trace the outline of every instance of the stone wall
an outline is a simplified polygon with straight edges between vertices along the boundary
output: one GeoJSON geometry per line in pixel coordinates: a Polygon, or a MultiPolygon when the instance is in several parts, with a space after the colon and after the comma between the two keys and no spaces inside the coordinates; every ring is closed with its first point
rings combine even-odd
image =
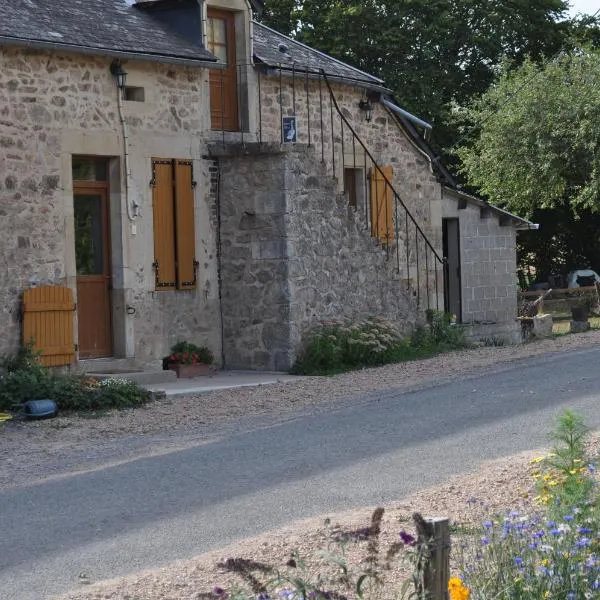
{"type": "MultiPolygon", "coordinates": [[[[330,176],[336,176],[340,191],[343,184],[343,166],[370,169],[372,164],[359,142],[353,144],[351,132],[346,125],[342,126],[339,115],[330,101],[327,85],[311,79],[307,81],[298,75],[294,81],[288,74],[282,78],[262,75],[260,86],[261,95],[260,118],[256,119],[256,136],[266,142],[279,142],[281,138],[281,116],[296,116],[298,143],[314,145],[316,157],[323,161],[330,176]]],[[[413,145],[398,123],[397,119],[380,103],[374,102],[372,120],[367,122],[363,111],[359,109],[359,102],[365,99],[364,89],[333,82],[331,87],[340,109],[368,151],[379,166],[392,165],[394,172],[393,183],[395,190],[426,234],[436,249],[441,249],[441,222],[436,218],[441,200],[441,187],[426,156],[413,145]]],[[[404,221],[398,229],[403,229],[404,221]]]]}
{"type": "Polygon", "coordinates": [[[139,204],[140,213],[134,224],[128,219],[124,193],[123,138],[117,103],[117,90],[109,70],[111,59],[14,48],[0,48],[0,217],[5,234],[0,240],[0,354],[15,349],[20,339],[20,295],[31,285],[58,284],[76,288],[71,160],[73,155],[93,155],[111,158],[110,196],[113,275],[113,319],[116,356],[134,357],[141,362],[157,364],[172,342],[182,338],[204,343],[220,354],[219,316],[214,197],[210,193],[211,163],[202,159],[206,152],[203,137],[209,126],[208,85],[206,70],[127,60],[127,85],[144,87],[145,102],[124,102],[123,111],[129,132],[130,201],[139,204]],[[154,284],[151,167],[151,157],[193,159],[196,182],[196,248],[199,265],[197,290],[157,292],[154,284]]]}
{"type": "Polygon", "coordinates": [[[321,319],[347,317],[354,320],[373,315],[388,317],[407,329],[411,328],[419,317],[415,298],[406,292],[406,284],[397,272],[395,263],[384,248],[369,236],[361,212],[348,207],[347,201],[319,161],[313,149],[302,145],[282,147],[275,145],[249,145],[244,148],[223,147],[211,149],[219,158],[221,178],[222,296],[225,362],[229,368],[247,367],[272,370],[286,370],[292,365],[303,336],[321,319]]]}

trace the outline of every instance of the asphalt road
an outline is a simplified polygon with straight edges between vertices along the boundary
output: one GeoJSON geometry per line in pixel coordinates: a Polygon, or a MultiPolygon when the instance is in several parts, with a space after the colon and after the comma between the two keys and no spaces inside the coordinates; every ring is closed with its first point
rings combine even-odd
{"type": "Polygon", "coordinates": [[[357,398],[344,407],[314,415],[300,415],[268,427],[241,431],[203,445],[0,493],[0,599],[40,600],[76,587],[81,571],[98,580],[169,563],[279,526],[297,519],[396,500],[422,488],[441,483],[453,474],[475,469],[481,461],[546,445],[546,433],[560,410],[568,406],[585,416],[590,427],[600,428],[600,350],[594,349],[534,359],[458,381],[411,392],[387,391],[357,398]]]}

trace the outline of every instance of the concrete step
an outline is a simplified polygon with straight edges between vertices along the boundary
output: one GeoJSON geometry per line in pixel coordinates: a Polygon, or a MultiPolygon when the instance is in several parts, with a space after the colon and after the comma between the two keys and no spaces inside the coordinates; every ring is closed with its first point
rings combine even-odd
{"type": "Polygon", "coordinates": [[[168,370],[146,371],[122,371],[117,371],[102,373],[95,372],[90,374],[99,379],[104,379],[115,378],[133,381],[141,385],[154,385],[172,382],[178,380],[175,371],[168,370]]]}
{"type": "Polygon", "coordinates": [[[89,374],[100,379],[117,378],[134,381],[142,385],[151,384],[157,384],[174,381],[178,378],[175,372],[158,368],[143,368],[134,359],[128,358],[102,358],[96,359],[80,360],[74,368],[76,372],[89,374]]]}

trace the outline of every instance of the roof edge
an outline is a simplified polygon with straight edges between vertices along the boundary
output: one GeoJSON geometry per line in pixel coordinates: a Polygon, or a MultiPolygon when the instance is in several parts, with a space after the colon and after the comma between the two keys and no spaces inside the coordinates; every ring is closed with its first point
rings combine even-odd
{"type": "Polygon", "coordinates": [[[519,231],[534,230],[538,230],[540,226],[537,224],[496,206],[477,197],[467,193],[461,190],[444,185],[443,187],[443,191],[447,191],[479,207],[485,207],[490,209],[497,214],[511,219],[515,221],[514,226],[519,231]]]}
{"type": "MultiPolygon", "coordinates": [[[[312,80],[318,80],[322,75],[320,70],[312,69],[303,69],[300,67],[294,71],[293,65],[289,66],[282,64],[274,64],[264,59],[255,52],[254,57],[260,64],[253,65],[266,72],[270,70],[281,71],[284,76],[293,76],[295,71],[297,77],[301,76],[305,77],[308,70],[308,78],[312,80]]],[[[325,73],[328,80],[375,91],[382,93],[390,93],[389,89],[377,84],[375,81],[371,81],[359,79],[355,79],[339,75],[325,73]]]]}
{"type": "Polygon", "coordinates": [[[344,62],[310,46],[281,33],[274,29],[255,20],[251,20],[254,24],[264,28],[305,48],[347,68],[349,68],[369,78],[370,80],[375,81],[383,86],[385,85],[385,81],[344,62]]]}
{"type": "Polygon", "coordinates": [[[191,58],[174,55],[157,54],[113,49],[56,42],[51,42],[43,40],[37,40],[0,35],[0,45],[17,46],[22,46],[44,50],[54,50],[84,54],[89,55],[108,56],[125,59],[133,59],[170,64],[210,68],[219,68],[216,57],[212,59],[191,58]]]}

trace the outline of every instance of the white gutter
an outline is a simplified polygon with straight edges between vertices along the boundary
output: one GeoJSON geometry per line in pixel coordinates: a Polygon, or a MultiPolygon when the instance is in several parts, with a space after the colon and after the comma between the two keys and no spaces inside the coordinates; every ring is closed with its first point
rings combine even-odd
{"type": "Polygon", "coordinates": [[[394,112],[416,125],[423,128],[428,131],[432,131],[432,125],[419,118],[398,106],[392,102],[385,98],[381,98],[380,102],[385,106],[394,112]]]}

